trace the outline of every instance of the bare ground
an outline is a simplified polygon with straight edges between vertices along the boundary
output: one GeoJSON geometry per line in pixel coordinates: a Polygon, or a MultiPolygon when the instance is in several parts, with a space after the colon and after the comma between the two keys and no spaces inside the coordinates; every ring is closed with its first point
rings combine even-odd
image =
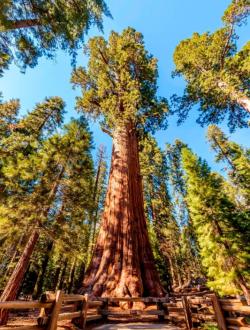
{"type": "Polygon", "coordinates": [[[97,326],[92,327],[92,329],[101,330],[125,330],[136,329],[140,330],[147,329],[154,329],[179,330],[180,328],[170,325],[159,323],[161,324],[155,323],[120,323],[118,324],[105,324],[97,326]]]}

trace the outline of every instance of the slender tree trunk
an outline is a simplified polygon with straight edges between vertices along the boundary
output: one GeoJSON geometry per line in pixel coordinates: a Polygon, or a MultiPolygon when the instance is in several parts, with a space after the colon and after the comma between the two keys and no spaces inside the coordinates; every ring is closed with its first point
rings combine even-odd
{"type": "Polygon", "coordinates": [[[60,275],[60,279],[58,285],[57,290],[60,290],[64,288],[64,286],[65,276],[68,264],[68,260],[67,257],[64,261],[62,270],[60,275]]]}
{"type": "Polygon", "coordinates": [[[76,260],[75,258],[71,267],[69,276],[68,280],[67,291],[69,293],[73,292],[72,291],[74,280],[75,272],[76,264],[76,260]]]}
{"type": "MultiPolygon", "coordinates": [[[[11,276],[1,296],[0,302],[1,301],[6,301],[15,300],[16,298],[17,293],[24,277],[26,271],[28,267],[31,255],[38,240],[39,236],[39,232],[36,230],[34,230],[31,235],[19,260],[16,266],[14,271],[11,276]]],[[[0,325],[4,325],[7,323],[8,317],[8,311],[6,310],[0,310],[0,325]]]]}
{"type": "Polygon", "coordinates": [[[6,272],[6,277],[9,277],[12,272],[14,268],[13,265],[20,255],[20,249],[23,243],[26,241],[27,237],[27,231],[28,227],[27,225],[24,231],[20,237],[20,238],[15,248],[15,252],[12,257],[9,263],[8,268],[6,272]]]}
{"type": "Polygon", "coordinates": [[[246,283],[245,279],[241,276],[238,280],[238,283],[242,290],[244,296],[246,300],[248,305],[250,305],[250,290],[247,283],[246,283]]]}
{"type": "Polygon", "coordinates": [[[172,284],[171,282],[171,290],[174,290],[172,289],[178,286],[177,279],[175,275],[174,267],[172,258],[171,254],[167,252],[168,253],[164,253],[167,255],[167,260],[168,260],[170,275],[172,284]]]}
{"type": "Polygon", "coordinates": [[[98,216],[100,211],[99,208],[100,197],[102,193],[102,187],[100,187],[101,182],[103,179],[104,174],[102,170],[102,169],[104,165],[105,153],[105,149],[103,145],[100,145],[98,153],[98,161],[97,170],[94,188],[93,193],[93,202],[94,208],[92,212],[91,219],[91,236],[89,249],[90,248],[88,253],[90,257],[90,259],[93,254],[96,237],[96,231],[98,216]]]}
{"type": "Polygon", "coordinates": [[[50,258],[51,252],[53,248],[53,241],[49,241],[48,244],[47,249],[45,252],[45,256],[42,262],[41,269],[38,276],[35,287],[33,295],[33,298],[36,299],[42,294],[42,292],[45,276],[46,271],[48,263],[50,258]]]}
{"type": "Polygon", "coordinates": [[[81,262],[79,266],[76,267],[79,269],[77,278],[76,279],[74,283],[73,290],[73,292],[78,292],[80,289],[84,280],[85,274],[85,263],[83,262],[81,262]]]}
{"type": "Polygon", "coordinates": [[[54,279],[52,288],[51,289],[52,291],[56,291],[56,290],[59,285],[59,281],[61,269],[61,267],[59,264],[56,268],[54,279]]]}
{"type": "Polygon", "coordinates": [[[148,236],[143,204],[142,180],[141,180],[139,163],[138,144],[135,128],[131,124],[124,127],[118,127],[114,133],[113,143],[112,160],[108,188],[102,222],[93,257],[88,270],[87,275],[83,284],[83,291],[89,291],[96,296],[117,296],[121,297],[132,296],[163,296],[165,292],[161,285],[155,266],[152,252],[148,236]]]}

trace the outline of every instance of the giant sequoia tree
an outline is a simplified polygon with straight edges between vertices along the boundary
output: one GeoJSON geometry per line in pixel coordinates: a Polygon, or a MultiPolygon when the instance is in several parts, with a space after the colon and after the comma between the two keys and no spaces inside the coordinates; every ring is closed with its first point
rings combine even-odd
{"type": "Polygon", "coordinates": [[[106,201],[100,230],[95,249],[83,286],[85,290],[90,290],[95,296],[140,296],[145,295],[160,296],[164,294],[155,266],[148,236],[143,205],[142,183],[140,173],[138,150],[138,138],[139,132],[152,131],[164,125],[167,109],[167,105],[165,99],[158,99],[156,95],[157,87],[157,61],[145,49],[142,35],[130,27],[120,34],[112,32],[107,42],[101,37],[96,37],[90,40],[88,44],[89,63],[87,68],[80,67],[73,73],[72,82],[82,88],[82,96],[78,98],[77,105],[78,109],[101,119],[101,127],[113,137],[113,145],[111,165],[106,201]]]}

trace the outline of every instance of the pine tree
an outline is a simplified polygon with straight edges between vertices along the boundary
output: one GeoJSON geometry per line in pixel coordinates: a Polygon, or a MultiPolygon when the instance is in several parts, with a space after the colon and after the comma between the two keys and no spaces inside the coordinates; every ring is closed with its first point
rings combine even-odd
{"type": "Polygon", "coordinates": [[[138,150],[138,130],[153,131],[164,125],[167,106],[165,100],[159,100],[156,95],[157,66],[156,60],[145,50],[142,35],[129,27],[120,34],[111,32],[108,42],[101,37],[92,38],[88,44],[89,61],[87,69],[79,68],[73,73],[72,82],[82,88],[83,95],[77,99],[77,108],[94,117],[102,117],[102,128],[113,136],[113,147],[110,173],[104,212],[95,250],[84,284],[84,289],[91,290],[95,296],[140,296],[144,295],[161,296],[164,292],[160,283],[155,267],[151,248],[149,242],[143,205],[143,199],[138,150]]]}
{"type": "Polygon", "coordinates": [[[202,161],[188,149],[183,149],[182,154],[183,165],[186,173],[187,187],[187,196],[186,198],[191,215],[194,227],[200,248],[200,256],[208,278],[208,286],[222,295],[229,294],[235,294],[242,291],[250,304],[250,292],[248,287],[249,275],[248,265],[249,263],[249,248],[244,244],[242,244],[241,235],[233,226],[234,218],[237,214],[237,210],[224,191],[224,179],[216,173],[211,172],[206,162],[202,161]]]}
{"type": "MultiPolygon", "coordinates": [[[[5,151],[11,154],[12,158],[6,157],[6,161],[10,161],[10,169],[14,158],[27,155],[32,151],[27,146],[26,138],[29,137],[33,147],[34,140],[31,139],[36,137],[34,146],[37,147],[37,143],[40,143],[40,149],[36,150],[36,155],[32,154],[32,158],[26,158],[27,165],[16,166],[15,176],[19,175],[19,180],[21,184],[21,189],[8,191],[11,192],[6,200],[7,202],[3,207],[2,217],[10,222],[18,223],[19,227],[22,223],[29,223],[30,229],[28,230],[29,236],[25,247],[6,286],[2,295],[1,300],[9,300],[15,298],[35,247],[40,235],[40,229],[50,218],[54,211],[54,205],[58,203],[59,193],[62,189],[62,185],[65,180],[69,181],[69,172],[73,174],[77,180],[77,187],[81,187],[77,200],[74,204],[74,213],[80,207],[82,198],[86,208],[87,197],[91,188],[88,184],[84,195],[81,184],[81,180],[92,180],[93,175],[91,175],[92,161],[89,153],[91,148],[90,141],[90,135],[86,130],[86,123],[82,120],[81,125],[73,122],[66,132],[64,136],[56,135],[44,141],[39,132],[43,131],[49,136],[52,132],[56,122],[61,119],[55,107],[51,107],[51,112],[48,107],[39,105],[34,111],[21,121],[22,125],[18,125],[22,132],[18,132],[19,142],[18,147],[14,142],[14,137],[10,136],[4,145],[5,151]],[[79,177],[79,166],[84,167],[85,177],[79,177]],[[31,181],[29,172],[33,168],[32,174],[31,181]],[[28,179],[29,184],[24,184],[25,179],[28,179]],[[87,152],[85,158],[82,156],[87,152]],[[35,120],[38,114],[39,118],[35,120]],[[35,181],[33,176],[35,172],[35,181]],[[25,136],[21,139],[22,134],[25,136]],[[71,157],[67,157],[70,153],[71,157]]],[[[1,316],[2,323],[6,323],[7,313],[2,311],[1,316]]],[[[5,164],[5,175],[7,172],[8,164],[5,164]]],[[[71,184],[71,191],[74,186],[71,184]]],[[[67,201],[71,200],[68,196],[67,201]]],[[[82,215],[82,210],[79,216],[82,215]]]]}
{"type": "Polygon", "coordinates": [[[100,221],[101,213],[102,215],[104,205],[106,190],[107,167],[106,158],[106,150],[104,145],[100,145],[98,150],[96,162],[96,168],[95,181],[93,189],[93,203],[91,212],[90,217],[91,223],[90,232],[88,260],[88,265],[90,261],[93,253],[93,252],[97,236],[97,233],[100,221]]]}
{"type": "Polygon", "coordinates": [[[154,137],[148,134],[140,142],[140,161],[141,173],[143,180],[143,190],[145,210],[146,217],[148,222],[149,236],[152,246],[157,268],[160,275],[161,281],[169,291],[171,287],[169,269],[171,265],[171,260],[169,260],[169,256],[166,252],[165,245],[166,239],[164,229],[170,226],[173,220],[172,217],[172,205],[171,203],[167,185],[168,175],[168,169],[164,152],[159,148],[154,137]]]}
{"type": "Polygon", "coordinates": [[[165,231],[170,236],[169,245],[174,247],[174,251],[172,263],[174,265],[176,275],[174,289],[177,291],[182,290],[189,286],[193,280],[202,276],[202,272],[200,262],[198,255],[198,248],[194,231],[192,221],[186,200],[187,193],[186,182],[184,175],[184,171],[181,160],[181,150],[187,146],[181,140],[176,140],[174,144],[166,144],[166,153],[169,170],[170,187],[171,187],[173,202],[173,214],[175,221],[170,228],[165,231]]]}
{"type": "MultiPolygon", "coordinates": [[[[87,235],[92,225],[89,221],[89,215],[93,208],[93,201],[90,192],[93,191],[93,166],[91,154],[92,142],[91,135],[88,129],[86,121],[82,118],[76,121],[74,120],[66,126],[61,134],[55,134],[48,139],[43,139],[41,150],[37,154],[41,164],[46,171],[43,171],[43,182],[35,182],[36,186],[36,193],[30,192],[29,199],[22,201],[23,206],[16,206],[17,224],[16,233],[21,234],[20,226],[22,220],[25,225],[27,222],[32,224],[35,216],[40,205],[45,208],[47,202],[46,189],[55,181],[52,177],[58,170],[58,166],[68,160],[63,176],[61,177],[54,201],[51,205],[47,218],[39,221],[37,230],[39,231],[39,239],[29,251],[29,264],[22,285],[19,289],[26,294],[31,294],[34,288],[34,297],[38,297],[42,290],[49,289],[55,290],[57,286],[67,290],[74,290],[75,272],[78,276],[78,268],[82,267],[82,262],[86,262],[88,255],[88,242],[87,235]],[[43,193],[39,195],[39,189],[43,189],[43,193]],[[23,212],[26,216],[23,220],[22,219],[23,212]],[[63,271],[57,272],[61,266],[63,271]],[[46,251],[50,251],[49,255],[46,255],[46,251]],[[66,256],[62,261],[62,255],[66,256]],[[74,237],[73,243],[72,236],[74,237]]],[[[30,234],[32,235],[34,228],[30,226],[26,227],[25,244],[30,234]]],[[[10,224],[11,219],[6,219],[10,212],[3,217],[10,224]]],[[[6,228],[6,236],[10,236],[9,228],[6,228]]],[[[15,261],[15,266],[19,265],[15,261]]],[[[11,245],[7,242],[6,246],[11,245]]]]}
{"type": "MultiPolygon", "coordinates": [[[[28,231],[30,236],[27,241],[24,249],[1,296],[1,301],[11,300],[15,299],[29,264],[30,257],[34,249],[39,237],[39,232],[37,228],[42,221],[47,217],[52,203],[57,192],[59,182],[64,172],[64,168],[58,168],[56,175],[46,163],[46,171],[42,160],[37,150],[42,138],[42,132],[46,131],[51,132],[57,124],[61,122],[63,107],[63,103],[60,98],[47,100],[44,104],[39,104],[31,114],[19,122],[17,130],[8,137],[2,140],[2,146],[1,151],[5,156],[3,162],[2,170],[5,187],[6,187],[4,196],[5,204],[1,206],[1,217],[20,226],[24,223],[28,223],[32,228],[28,231]]],[[[2,310],[0,316],[1,324],[6,324],[9,312],[2,310]]]]}
{"type": "Polygon", "coordinates": [[[250,199],[250,157],[249,150],[245,150],[242,146],[234,142],[229,140],[227,136],[220,130],[220,128],[214,125],[210,125],[208,129],[207,137],[212,149],[216,152],[216,161],[218,162],[222,161],[227,165],[228,173],[231,181],[238,190],[238,194],[243,197],[243,204],[249,207],[250,199]]]}
{"type": "Polygon", "coordinates": [[[227,116],[228,118],[228,125],[232,131],[236,127],[247,127],[247,119],[249,119],[250,113],[249,75],[250,71],[249,61],[250,49],[250,42],[246,43],[241,50],[237,50],[235,28],[249,13],[249,5],[247,0],[234,0],[223,16],[224,20],[225,26],[213,33],[206,33],[202,34],[194,33],[191,38],[181,41],[177,47],[174,54],[174,60],[176,68],[175,75],[184,75],[187,85],[183,97],[173,96],[173,102],[175,106],[175,111],[179,113],[179,122],[182,122],[187,116],[191,108],[196,104],[199,106],[200,115],[197,121],[203,125],[211,123],[217,124],[227,116]]]}
{"type": "Polygon", "coordinates": [[[24,70],[26,66],[33,67],[37,64],[38,58],[43,55],[47,57],[53,56],[55,51],[59,48],[67,50],[71,53],[82,44],[84,36],[92,25],[102,28],[102,21],[103,15],[111,16],[104,0],[95,0],[85,1],[77,0],[71,1],[59,0],[55,1],[25,0],[12,1],[2,0],[0,6],[0,74],[2,74],[4,69],[13,61],[17,62],[24,70]]]}

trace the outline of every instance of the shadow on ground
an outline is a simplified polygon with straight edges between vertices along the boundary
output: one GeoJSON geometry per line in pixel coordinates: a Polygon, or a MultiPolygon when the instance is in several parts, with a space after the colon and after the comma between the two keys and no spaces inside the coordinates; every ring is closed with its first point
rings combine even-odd
{"type": "Polygon", "coordinates": [[[156,329],[177,330],[181,328],[165,324],[159,323],[161,324],[151,323],[130,323],[122,324],[124,323],[121,323],[117,324],[109,324],[97,325],[91,329],[102,330],[120,330],[141,329],[156,329]]]}

